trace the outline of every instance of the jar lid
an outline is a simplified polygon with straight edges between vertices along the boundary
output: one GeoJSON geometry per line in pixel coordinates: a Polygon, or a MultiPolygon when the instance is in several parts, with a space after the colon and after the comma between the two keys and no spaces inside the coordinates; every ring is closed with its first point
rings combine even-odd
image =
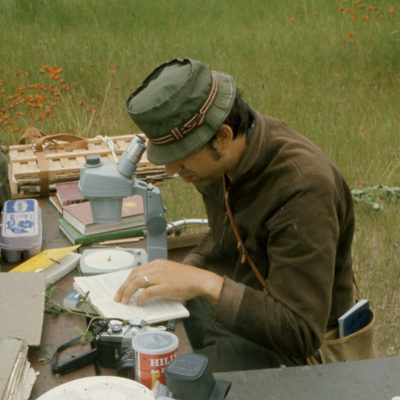
{"type": "Polygon", "coordinates": [[[142,353],[154,355],[168,353],[178,348],[178,337],[174,334],[169,332],[161,331],[147,331],[149,332],[144,332],[137,335],[132,339],[132,346],[135,351],[142,353]]]}

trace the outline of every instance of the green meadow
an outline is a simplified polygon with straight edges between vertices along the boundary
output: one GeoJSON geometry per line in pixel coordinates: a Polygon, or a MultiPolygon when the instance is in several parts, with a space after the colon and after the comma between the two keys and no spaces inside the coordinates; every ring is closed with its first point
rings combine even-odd
{"type": "MultiPolygon", "coordinates": [[[[91,137],[98,135],[109,136],[138,132],[124,109],[126,99],[156,65],[175,57],[200,59],[214,69],[231,73],[249,105],[261,112],[283,120],[316,143],[337,164],[354,192],[357,223],[354,247],[355,274],[363,296],[370,298],[376,312],[378,349],[381,357],[400,355],[399,289],[400,285],[400,59],[400,8],[395,0],[356,1],[288,0],[192,0],[2,0],[0,16],[0,144],[15,145],[27,127],[34,126],[47,133],[69,133],[91,137]]],[[[190,185],[175,179],[164,183],[161,189],[169,221],[205,216],[200,198],[190,185]]]]}

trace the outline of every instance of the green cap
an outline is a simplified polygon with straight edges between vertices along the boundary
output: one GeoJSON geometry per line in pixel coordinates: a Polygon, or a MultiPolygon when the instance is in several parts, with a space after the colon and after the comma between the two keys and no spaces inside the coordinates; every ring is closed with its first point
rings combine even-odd
{"type": "Polygon", "coordinates": [[[233,104],[236,93],[236,88],[233,78],[229,75],[221,72],[211,71],[202,62],[185,58],[185,59],[174,59],[157,67],[129,97],[126,103],[126,108],[132,119],[148,138],[147,156],[152,164],[168,164],[184,158],[200,148],[212,138],[228,116],[233,104]]]}

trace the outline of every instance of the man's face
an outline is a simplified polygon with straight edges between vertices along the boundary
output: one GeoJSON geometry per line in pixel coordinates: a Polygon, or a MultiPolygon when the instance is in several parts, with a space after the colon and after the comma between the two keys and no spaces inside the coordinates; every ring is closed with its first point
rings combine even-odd
{"type": "Polygon", "coordinates": [[[206,186],[221,178],[224,172],[224,164],[217,150],[210,145],[205,145],[198,150],[181,160],[165,165],[165,172],[170,176],[177,174],[186,182],[195,184],[197,186],[206,186]]]}

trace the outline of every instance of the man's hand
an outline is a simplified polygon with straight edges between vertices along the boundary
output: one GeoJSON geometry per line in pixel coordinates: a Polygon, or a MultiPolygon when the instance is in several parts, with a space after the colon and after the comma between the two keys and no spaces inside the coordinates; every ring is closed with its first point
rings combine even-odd
{"type": "Polygon", "coordinates": [[[127,304],[132,296],[140,287],[144,289],[137,299],[138,305],[142,305],[148,300],[154,297],[160,296],[177,300],[183,302],[198,296],[205,298],[210,304],[215,305],[219,297],[223,282],[223,278],[215,273],[192,266],[172,261],[161,259],[156,259],[147,264],[134,268],[115,296],[113,300],[127,304]]]}

